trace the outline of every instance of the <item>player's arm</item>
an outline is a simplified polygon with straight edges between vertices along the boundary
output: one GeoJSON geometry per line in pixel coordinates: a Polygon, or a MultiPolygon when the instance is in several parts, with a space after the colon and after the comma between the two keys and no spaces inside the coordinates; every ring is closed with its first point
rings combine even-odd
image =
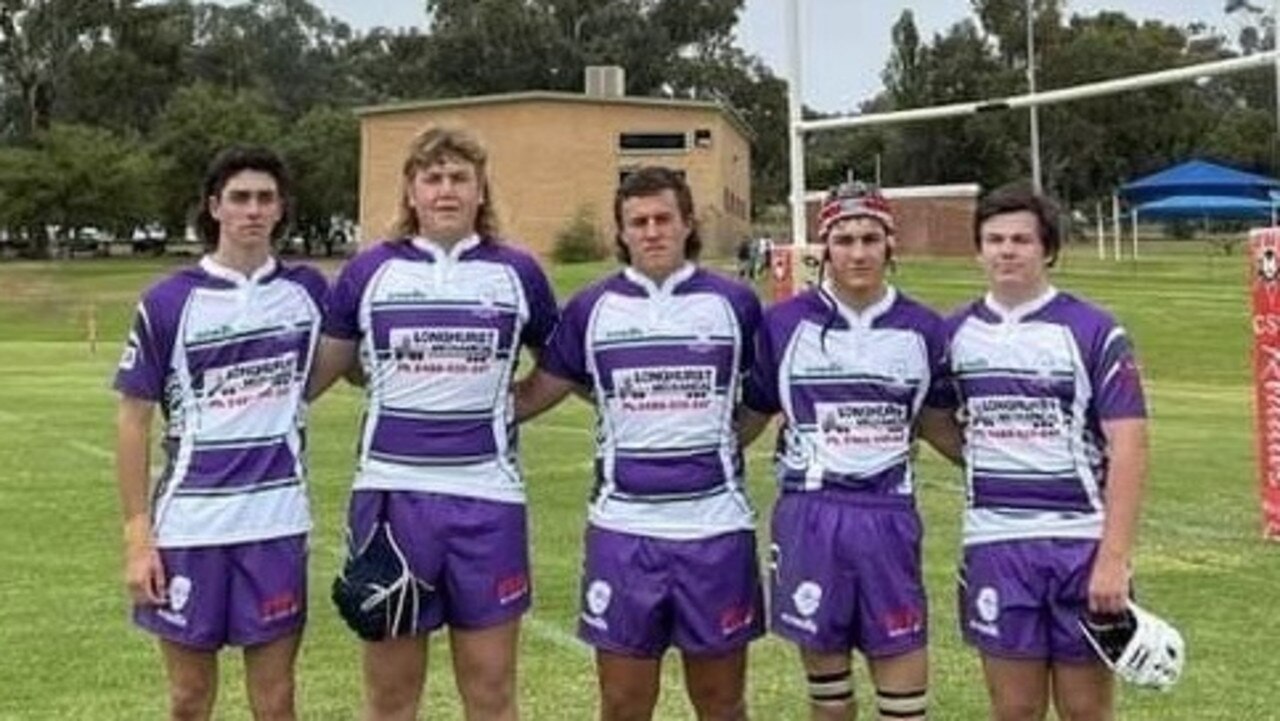
{"type": "Polygon", "coordinates": [[[571,392],[578,391],[580,395],[585,392],[573,382],[538,368],[516,383],[513,389],[516,422],[525,422],[550,409],[562,400],[571,392]]]}
{"type": "Polygon", "coordinates": [[[356,354],[357,350],[357,341],[338,338],[322,334],[317,351],[315,363],[308,383],[307,400],[314,400],[324,393],[340,377],[347,376],[353,384],[360,385],[363,381],[363,376],[358,367],[356,354]]]}
{"type": "Polygon", "coordinates": [[[123,531],[125,562],[124,574],[127,590],[136,603],[160,604],[164,602],[166,580],[159,553],[155,547],[148,504],[150,429],[155,407],[153,402],[122,394],[118,405],[117,420],[116,474],[123,515],[123,531]]]}
{"type": "Polygon", "coordinates": [[[1148,444],[1146,419],[1142,418],[1120,418],[1105,421],[1101,424],[1107,447],[1108,463],[1103,531],[1089,584],[1089,607],[1095,613],[1119,613],[1125,609],[1130,589],[1131,556],[1135,543],[1147,469],[1148,444]]]}
{"type": "Polygon", "coordinates": [[[739,405],[736,414],[736,429],[740,447],[745,448],[755,441],[764,430],[772,419],[773,415],[756,411],[744,405],[739,405]]]}
{"type": "Polygon", "coordinates": [[[963,464],[963,434],[954,410],[924,406],[917,419],[917,433],[942,456],[958,466],[963,464]]]}

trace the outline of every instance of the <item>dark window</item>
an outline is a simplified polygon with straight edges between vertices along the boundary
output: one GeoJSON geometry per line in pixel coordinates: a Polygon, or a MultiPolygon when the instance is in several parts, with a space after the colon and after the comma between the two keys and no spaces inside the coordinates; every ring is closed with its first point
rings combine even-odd
{"type": "Polygon", "coordinates": [[[710,129],[698,129],[694,131],[694,146],[701,148],[707,148],[711,147],[712,141],[712,133],[710,129]]]}
{"type": "Polygon", "coordinates": [[[687,138],[685,133],[621,133],[619,137],[619,146],[622,151],[641,150],[684,150],[687,146],[687,138]]]}

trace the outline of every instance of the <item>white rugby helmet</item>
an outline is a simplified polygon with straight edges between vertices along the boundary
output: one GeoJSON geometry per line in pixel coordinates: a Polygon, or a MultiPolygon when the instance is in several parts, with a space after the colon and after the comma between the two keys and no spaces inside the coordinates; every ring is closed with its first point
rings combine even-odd
{"type": "Polygon", "coordinates": [[[1185,644],[1181,635],[1172,625],[1130,601],[1125,612],[1117,615],[1103,617],[1086,614],[1078,621],[1086,639],[1106,665],[1121,679],[1137,686],[1165,691],[1171,688],[1181,675],[1185,662],[1185,644]]]}

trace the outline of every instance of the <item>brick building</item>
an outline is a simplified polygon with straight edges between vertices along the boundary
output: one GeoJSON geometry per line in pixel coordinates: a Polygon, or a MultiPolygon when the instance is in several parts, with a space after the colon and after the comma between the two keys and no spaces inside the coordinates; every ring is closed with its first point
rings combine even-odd
{"type": "Polygon", "coordinates": [[[704,246],[710,254],[728,254],[735,243],[750,234],[750,130],[732,110],[712,102],[625,96],[620,68],[588,68],[586,94],[537,91],[366,107],[361,110],[360,211],[361,240],[366,243],[382,238],[396,215],[401,167],[411,137],[429,124],[462,125],[477,134],[490,152],[490,177],[503,234],[546,256],[553,247],[555,235],[585,210],[607,242],[615,235],[611,204],[620,178],[642,164],[661,164],[684,171],[693,191],[704,246]]]}

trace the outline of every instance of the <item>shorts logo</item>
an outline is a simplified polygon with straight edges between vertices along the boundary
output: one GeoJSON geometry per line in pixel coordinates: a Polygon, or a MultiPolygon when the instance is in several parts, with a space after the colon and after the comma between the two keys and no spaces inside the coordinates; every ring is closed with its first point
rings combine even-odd
{"type": "Polygon", "coordinates": [[[903,607],[885,614],[882,619],[886,635],[890,638],[897,638],[903,636],[920,633],[924,630],[924,617],[919,609],[908,607],[903,607]]]}
{"type": "Polygon", "coordinates": [[[975,601],[975,608],[980,619],[987,623],[993,623],[999,618],[999,598],[998,593],[995,588],[988,586],[980,589],[975,601]]]}
{"type": "Polygon", "coordinates": [[[193,583],[188,576],[177,575],[170,582],[168,586],[169,604],[171,609],[176,612],[181,612],[185,607],[189,601],[193,583]]]}
{"type": "Polygon", "coordinates": [[[996,624],[1000,614],[999,595],[995,588],[986,586],[980,589],[974,600],[974,607],[978,618],[971,618],[968,623],[969,628],[990,637],[998,638],[1000,634],[999,628],[996,624]]]}
{"type": "Polygon", "coordinates": [[[301,606],[294,594],[290,592],[285,592],[266,599],[260,606],[260,621],[264,623],[276,621],[294,616],[300,612],[301,606]]]}
{"type": "Polygon", "coordinates": [[[609,584],[602,580],[592,580],[589,586],[586,595],[586,600],[588,609],[591,614],[597,616],[603,615],[611,602],[612,590],[609,584]]]}
{"type": "Polygon", "coordinates": [[[822,587],[812,581],[803,581],[797,587],[792,596],[792,600],[798,613],[805,617],[812,617],[819,610],[823,594],[822,587]]]}
{"type": "Polygon", "coordinates": [[[522,573],[500,579],[497,584],[497,593],[500,605],[506,605],[527,595],[529,590],[529,584],[527,576],[522,573]]]}
{"type": "Polygon", "coordinates": [[[734,606],[724,609],[720,615],[720,624],[722,635],[727,637],[750,626],[755,618],[754,609],[749,605],[743,606],[734,606]]]}

